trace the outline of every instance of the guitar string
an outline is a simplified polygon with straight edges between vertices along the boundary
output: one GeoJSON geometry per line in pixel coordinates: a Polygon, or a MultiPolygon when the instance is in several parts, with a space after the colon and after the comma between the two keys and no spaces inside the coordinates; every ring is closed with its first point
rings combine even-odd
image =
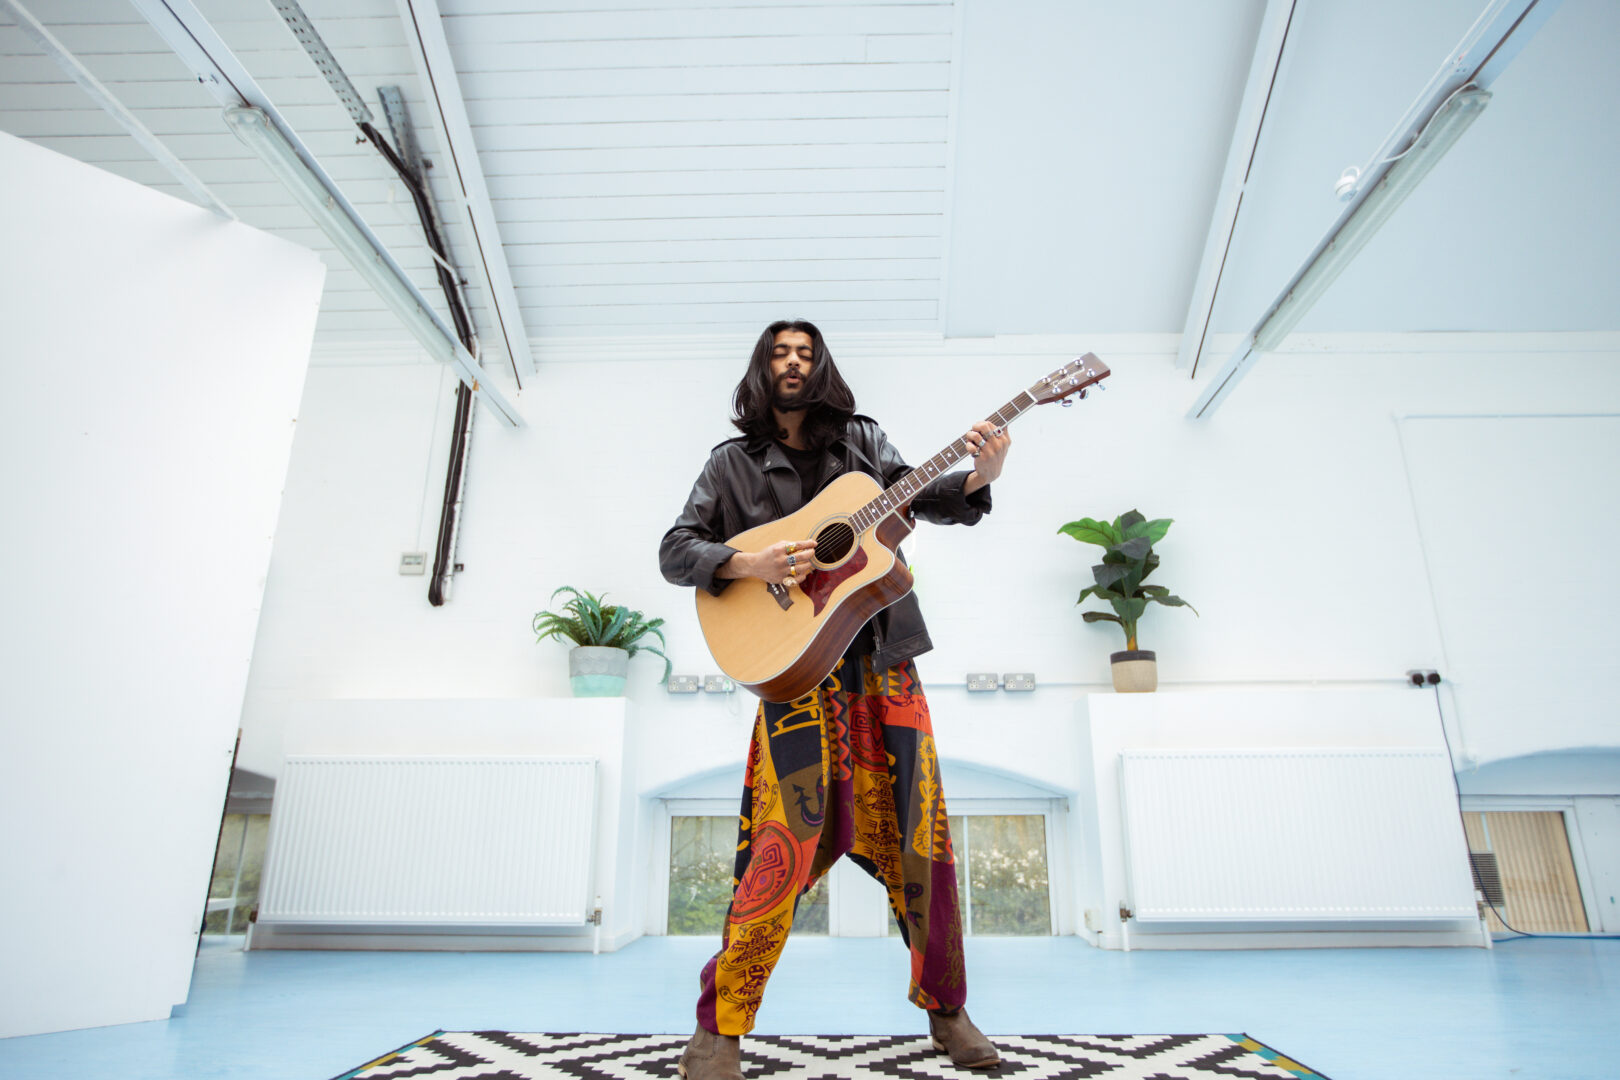
{"type": "MultiPolygon", "coordinates": [[[[883,519],[897,510],[969,452],[965,436],[955,440],[939,453],[911,471],[850,517],[858,535],[863,534],[883,519]],[[926,471],[931,468],[934,475],[928,476],[926,471]]],[[[1043,385],[1038,383],[1022,392],[986,419],[998,427],[1004,428],[1036,402],[1031,392],[1043,385]]]]}
{"type": "MultiPolygon", "coordinates": [[[[919,492],[969,453],[965,435],[955,440],[940,452],[912,470],[850,516],[848,520],[856,539],[908,503],[919,492]]],[[[1082,367],[1084,361],[1077,358],[1021,392],[986,418],[999,429],[1005,429],[1011,422],[1041,401],[1036,395],[1044,389],[1051,389],[1054,382],[1082,367]]]]}

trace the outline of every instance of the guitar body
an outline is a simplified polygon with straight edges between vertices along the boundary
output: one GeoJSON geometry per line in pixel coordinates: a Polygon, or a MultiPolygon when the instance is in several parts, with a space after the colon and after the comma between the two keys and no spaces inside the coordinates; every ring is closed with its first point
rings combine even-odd
{"type": "Polygon", "coordinates": [[[913,578],[894,551],[910,530],[908,514],[890,515],[876,528],[859,535],[845,524],[851,515],[882,493],[877,481],[862,473],[847,473],[834,480],[801,510],[733,536],[726,543],[740,551],[760,551],[780,541],[817,540],[810,571],[795,588],[773,587],[756,578],[735,579],[718,597],[699,589],[696,594],[697,614],[709,649],[724,673],[768,702],[789,702],[813,690],[830,672],[860,629],[874,614],[903,597],[911,588],[913,578]]]}

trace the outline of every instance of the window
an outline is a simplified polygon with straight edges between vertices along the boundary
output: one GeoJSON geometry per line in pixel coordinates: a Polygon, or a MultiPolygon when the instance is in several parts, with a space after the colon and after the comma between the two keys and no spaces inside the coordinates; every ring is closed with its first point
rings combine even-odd
{"type": "MultiPolygon", "coordinates": [[[[1527,932],[1585,932],[1589,930],[1562,810],[1527,811],[1466,812],[1464,818],[1470,853],[1494,853],[1495,868],[1501,883],[1503,913],[1515,929],[1527,932]]],[[[1489,912],[1491,930],[1506,932],[1495,910],[1489,912]]]]}
{"type": "MultiPolygon", "coordinates": [[[[956,779],[965,792],[950,819],[965,934],[984,936],[1046,936],[1055,933],[1062,897],[1053,893],[1053,881],[1063,882],[1065,805],[1030,786],[959,765],[956,779]]],[[[720,935],[730,900],[738,822],[735,797],[718,793],[706,777],[662,798],[668,825],[667,875],[653,887],[667,886],[667,893],[652,896],[654,920],[648,930],[676,935],[720,935]]],[[[842,860],[800,900],[792,931],[797,935],[868,936],[899,935],[883,889],[848,859],[842,860]]]]}
{"type": "Polygon", "coordinates": [[[1046,847],[1046,818],[1042,815],[976,815],[952,818],[951,826],[959,863],[965,863],[965,871],[958,870],[959,892],[965,877],[967,887],[962,897],[965,931],[970,935],[1048,935],[1053,933],[1046,847]]]}
{"type": "MultiPolygon", "coordinates": [[[[951,816],[949,820],[956,862],[958,895],[962,910],[965,935],[1042,936],[1052,934],[1051,902],[1046,844],[1046,815],[973,814],[951,816]]],[[[890,935],[899,936],[898,926],[890,926],[890,935]]]]}
{"type": "MultiPolygon", "coordinates": [[[[671,816],[667,933],[674,935],[720,935],[731,894],[739,819],[735,816],[671,816]]],[[[793,934],[828,934],[828,882],[825,877],[800,900],[793,926],[793,934]]]]}
{"type": "Polygon", "coordinates": [[[256,904],[268,830],[269,814],[226,814],[223,819],[216,850],[216,856],[203,930],[204,934],[238,934],[246,932],[251,911],[256,904]]]}

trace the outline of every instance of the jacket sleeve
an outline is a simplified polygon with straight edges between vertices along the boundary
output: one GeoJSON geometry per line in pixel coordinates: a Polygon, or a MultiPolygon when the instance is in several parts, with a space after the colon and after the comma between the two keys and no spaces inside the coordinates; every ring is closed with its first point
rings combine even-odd
{"type": "Polygon", "coordinates": [[[721,472],[718,455],[713,455],[706,464],[676,522],[665,534],[660,546],[660,564],[663,575],[672,584],[702,588],[712,595],[719,595],[730,583],[729,579],[716,578],[716,572],[737,550],[721,542],[724,525],[719,493],[721,472]]]}
{"type": "MultiPolygon", "coordinates": [[[[975,525],[983,515],[990,512],[992,505],[989,484],[970,494],[964,494],[965,482],[971,470],[957,470],[943,475],[926,486],[912,501],[912,512],[918,519],[941,525],[960,524],[975,525]]],[[[885,486],[894,484],[911,469],[880,429],[873,426],[876,460],[883,474],[885,486]]]]}

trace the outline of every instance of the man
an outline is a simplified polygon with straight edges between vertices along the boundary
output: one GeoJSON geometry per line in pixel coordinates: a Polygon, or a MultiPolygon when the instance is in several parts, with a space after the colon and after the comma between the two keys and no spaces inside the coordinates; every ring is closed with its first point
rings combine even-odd
{"type": "MultiPolygon", "coordinates": [[[[732,898],[719,951],[702,970],[696,1030],[679,1063],[686,1080],[741,1080],[739,1037],[752,1029],[767,980],[784,946],[799,898],[845,853],[883,884],[911,957],[910,1000],[928,1011],[933,1044],[959,1065],[985,1069],[1000,1063],[997,1051],[966,1016],[961,922],[952,849],[927,705],[912,659],[932,647],[915,596],[909,593],[867,622],[825,682],[789,704],[760,703],[747,760],[732,898]]],[[[814,324],[774,322],[762,335],[733,397],[734,425],[744,434],[715,447],[679,518],[660,544],[661,567],[667,580],[720,594],[733,580],[750,577],[791,589],[803,584],[815,546],[811,538],[776,543],[761,551],[738,551],[724,540],[795,511],[836,476],[853,469],[870,474],[886,487],[910,470],[873,420],[855,413],[855,402],[814,324]]],[[[939,477],[913,499],[912,513],[930,522],[973,524],[991,508],[988,486],[1001,472],[1011,437],[982,421],[965,435],[975,467],[939,477]]]]}

